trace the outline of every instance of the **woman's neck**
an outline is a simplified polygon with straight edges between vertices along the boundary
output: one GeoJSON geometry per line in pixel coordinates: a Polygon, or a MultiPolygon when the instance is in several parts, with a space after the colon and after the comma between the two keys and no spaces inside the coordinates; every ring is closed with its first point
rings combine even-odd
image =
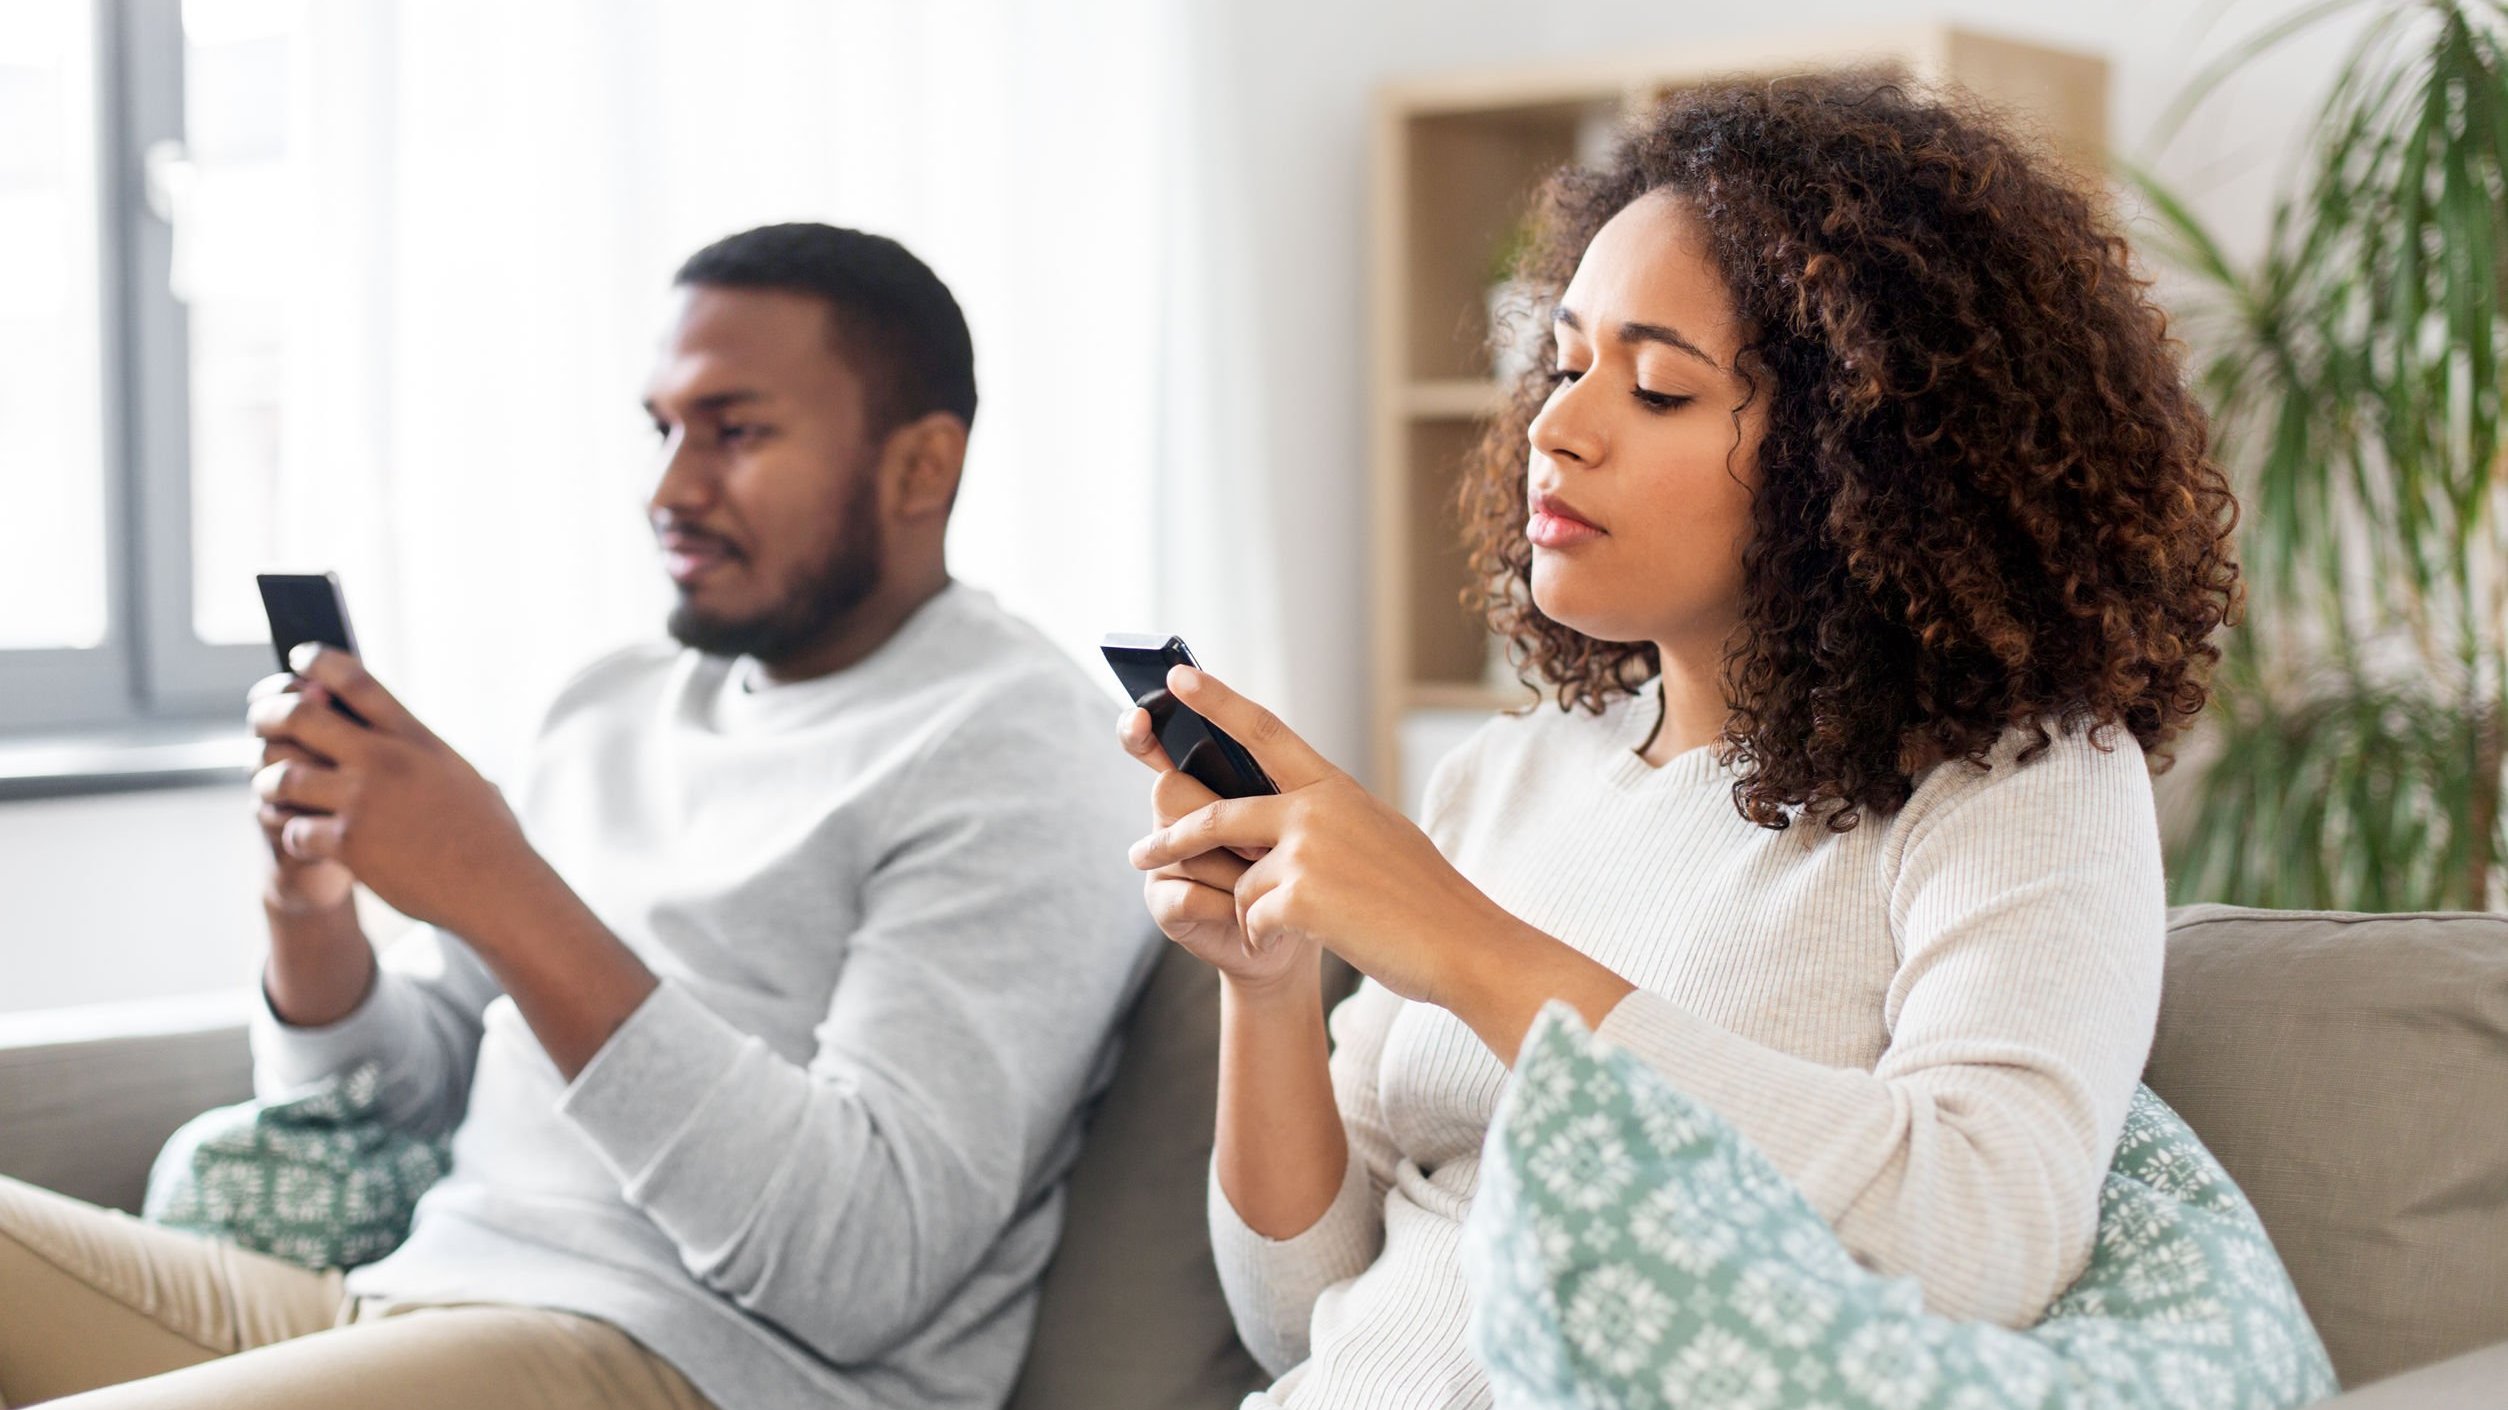
{"type": "Polygon", "coordinates": [[[1719,648],[1711,654],[1676,650],[1668,643],[1657,643],[1663,712],[1655,733],[1640,752],[1647,764],[1658,767],[1676,756],[1717,740],[1728,720],[1729,708],[1722,691],[1723,651],[1719,648]]]}

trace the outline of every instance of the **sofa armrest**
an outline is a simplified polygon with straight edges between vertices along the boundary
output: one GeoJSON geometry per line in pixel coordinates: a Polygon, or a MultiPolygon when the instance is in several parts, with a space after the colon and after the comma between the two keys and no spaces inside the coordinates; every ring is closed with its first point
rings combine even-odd
{"type": "Polygon", "coordinates": [[[2496,1410],[2508,1395],[2508,1341],[2357,1388],[2320,1404],[2321,1410],[2496,1410]]]}
{"type": "Polygon", "coordinates": [[[137,1211],[153,1159],[176,1126],[210,1108],[245,1100],[251,1095],[250,1057],[245,1024],[248,996],[216,995],[201,999],[44,1014],[0,1016],[0,1174],[107,1207],[137,1211]]]}

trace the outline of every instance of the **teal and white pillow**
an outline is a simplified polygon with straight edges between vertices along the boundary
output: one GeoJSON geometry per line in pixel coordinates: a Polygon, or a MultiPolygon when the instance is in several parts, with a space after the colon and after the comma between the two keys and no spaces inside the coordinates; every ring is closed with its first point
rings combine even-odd
{"type": "Polygon", "coordinates": [[[2253,1208],[2182,1121],[2146,1089],[2137,1093],[2102,1194],[2098,1239],[2089,1267],[2035,1328],[2020,1331],[1926,1314],[1914,1279],[1882,1277],[1858,1265],[1795,1187],[1727,1123],[1632,1056],[1592,1036],[1562,1005],[1537,1019],[1489,1138],[1464,1253],[1476,1293],[1472,1335],[1502,1410],[1584,1410],[1588,1407],[1820,1407],[1824,1410],[2278,1410],[2331,1395],[2338,1388],[2328,1359],[2253,1208]]]}
{"type": "Polygon", "coordinates": [[[151,1172],[142,1215],[152,1222],[229,1241],[313,1269],[354,1267],[379,1259],[405,1239],[416,1203],[449,1166],[448,1140],[415,1136],[387,1125],[377,1117],[381,1069],[369,1063],[281,1098],[213,1109],[175,1131],[151,1172]]]}

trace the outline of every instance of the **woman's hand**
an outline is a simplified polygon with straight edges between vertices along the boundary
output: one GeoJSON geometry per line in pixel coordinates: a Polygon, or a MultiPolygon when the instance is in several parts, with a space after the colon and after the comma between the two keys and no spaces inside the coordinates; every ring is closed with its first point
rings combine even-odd
{"type": "MultiPolygon", "coordinates": [[[[1150,868],[1144,883],[1144,902],[1163,934],[1214,968],[1241,993],[1271,992],[1286,983],[1317,975],[1318,950],[1311,942],[1258,947],[1249,941],[1238,919],[1235,889],[1251,865],[1247,857],[1220,848],[1150,868]]],[[[1157,774],[1151,796],[1153,825],[1161,829],[1219,800],[1217,795],[1196,779],[1176,769],[1155,737],[1147,710],[1128,710],[1119,723],[1119,738],[1125,750],[1157,774]]]]}
{"type": "MultiPolygon", "coordinates": [[[[1212,800],[1163,825],[1132,848],[1133,865],[1154,874],[1230,848],[1256,859],[1235,874],[1231,895],[1240,948],[1253,954],[1321,945],[1404,998],[1439,1004],[1467,1022],[1501,1058],[1511,1059],[1540,1004],[1564,998],[1596,1023],[1634,987],[1598,962],[1510,915],[1457,871],[1419,828],[1332,765],[1266,710],[1203,672],[1179,665],[1168,677],[1170,691],[1245,746],[1282,790],[1277,796],[1212,800]]],[[[1229,867],[1207,868],[1200,884],[1213,891],[1229,867]]],[[[1196,896],[1191,903],[1196,917],[1216,913],[1215,900],[1196,896]]]]}

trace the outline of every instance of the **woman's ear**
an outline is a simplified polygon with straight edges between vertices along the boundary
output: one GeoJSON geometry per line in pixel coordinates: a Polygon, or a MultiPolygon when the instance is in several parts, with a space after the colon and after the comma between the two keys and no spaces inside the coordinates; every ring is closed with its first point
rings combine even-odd
{"type": "Polygon", "coordinates": [[[902,519],[945,517],[955,503],[969,432],[964,422],[948,412],[932,412],[894,430],[889,437],[887,452],[896,489],[896,514],[902,519]]]}

